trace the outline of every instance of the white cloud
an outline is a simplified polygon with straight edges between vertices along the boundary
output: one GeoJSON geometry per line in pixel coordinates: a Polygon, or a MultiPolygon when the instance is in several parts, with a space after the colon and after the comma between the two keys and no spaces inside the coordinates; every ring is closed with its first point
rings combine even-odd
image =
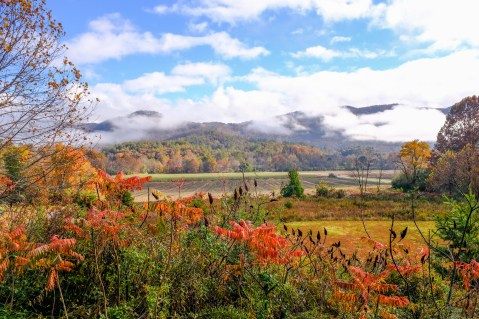
{"type": "Polygon", "coordinates": [[[374,6],[371,0],[261,0],[249,1],[227,0],[200,0],[196,6],[188,5],[175,5],[173,10],[186,14],[196,16],[206,16],[216,22],[223,22],[234,23],[241,21],[258,19],[264,12],[270,10],[289,9],[301,13],[309,11],[314,11],[326,21],[331,22],[347,19],[354,19],[368,17],[373,11],[374,6]]]}
{"type": "Polygon", "coordinates": [[[269,51],[262,47],[255,47],[249,48],[237,39],[231,38],[227,32],[217,32],[205,36],[197,37],[178,35],[169,33],[163,35],[162,40],[163,49],[168,52],[188,49],[196,46],[207,45],[211,46],[215,52],[226,59],[236,58],[251,59],[258,57],[262,55],[265,56],[269,54],[269,51]]]}
{"type": "MultiPolygon", "coordinates": [[[[477,87],[479,80],[479,50],[467,50],[439,58],[427,58],[410,61],[390,70],[374,70],[365,68],[350,72],[323,71],[293,76],[285,76],[260,68],[254,69],[249,75],[235,79],[252,85],[255,89],[247,90],[234,87],[234,82],[228,82],[227,86],[221,82],[212,94],[199,99],[183,99],[172,101],[161,99],[146,91],[128,92],[121,85],[105,84],[91,88],[94,95],[99,89],[102,93],[98,111],[108,118],[112,114],[119,115],[119,109],[124,115],[139,109],[151,109],[162,113],[166,120],[157,125],[172,125],[185,121],[209,121],[240,122],[255,119],[269,123],[264,129],[270,129],[276,123],[281,124],[273,117],[294,111],[302,111],[312,115],[320,115],[324,117],[324,122],[331,130],[340,131],[357,139],[373,139],[393,141],[409,140],[415,138],[433,140],[444,120],[444,115],[435,110],[424,110],[420,107],[447,107],[459,101],[465,96],[478,94],[477,87]],[[383,113],[369,116],[356,116],[339,106],[343,105],[364,106],[390,103],[401,102],[402,106],[383,113]]],[[[202,68],[208,69],[207,65],[193,64],[189,66],[179,66],[173,69],[171,76],[195,78],[202,68]]],[[[227,77],[227,73],[218,67],[216,71],[227,77]]]]}
{"type": "Polygon", "coordinates": [[[208,28],[208,22],[203,22],[199,23],[190,23],[188,26],[188,30],[189,28],[190,32],[197,33],[204,33],[208,28]]]}
{"type": "Polygon", "coordinates": [[[384,140],[392,142],[399,142],[417,139],[429,141],[434,141],[445,120],[445,115],[440,111],[433,109],[425,109],[418,106],[404,105],[400,105],[390,110],[379,113],[369,115],[355,116],[351,114],[345,114],[342,112],[332,115],[325,115],[325,122],[331,129],[340,131],[344,134],[358,140],[384,140]]]}
{"type": "Polygon", "coordinates": [[[331,44],[342,42],[349,42],[353,39],[351,37],[339,36],[334,36],[330,41],[331,44]]]}
{"type": "Polygon", "coordinates": [[[304,29],[303,28],[299,28],[294,30],[290,33],[293,35],[299,35],[304,33],[304,29]]]}
{"type": "Polygon", "coordinates": [[[303,51],[299,51],[295,53],[291,53],[294,58],[302,58],[307,57],[312,58],[316,58],[320,59],[324,61],[329,61],[335,58],[359,58],[372,59],[376,58],[380,54],[385,54],[385,51],[377,52],[355,48],[351,48],[345,51],[333,50],[320,45],[316,46],[310,47],[303,51]]]}
{"type": "Polygon", "coordinates": [[[94,85],[91,89],[92,93],[100,99],[101,103],[96,113],[96,120],[103,120],[119,115],[123,115],[131,113],[137,110],[150,110],[160,105],[162,106],[169,105],[170,101],[159,96],[166,93],[172,93],[185,92],[188,87],[210,84],[215,86],[219,83],[223,83],[230,75],[230,71],[229,67],[223,64],[201,62],[203,63],[187,63],[175,66],[168,75],[162,72],[153,72],[144,74],[137,78],[125,81],[121,84],[113,83],[101,83],[94,85]]]}
{"type": "Polygon", "coordinates": [[[249,47],[237,39],[233,38],[226,32],[219,32],[197,37],[165,33],[158,38],[149,32],[140,32],[135,29],[128,20],[123,19],[119,14],[111,14],[92,21],[89,25],[90,31],[77,36],[67,43],[70,58],[77,64],[87,64],[98,63],[110,59],[120,59],[125,56],[139,53],[154,54],[165,54],[177,51],[185,50],[200,46],[210,46],[215,53],[227,59],[235,58],[248,59],[252,59],[264,55],[268,55],[269,51],[262,47],[249,47]]]}
{"type": "Polygon", "coordinates": [[[173,68],[171,72],[173,75],[193,77],[203,77],[209,80],[211,83],[216,85],[220,79],[226,78],[231,74],[231,69],[227,66],[223,64],[219,64],[209,63],[199,62],[201,63],[191,63],[178,65],[173,68]]]}
{"type": "Polygon", "coordinates": [[[168,12],[169,10],[170,12],[170,8],[167,6],[162,5],[158,5],[153,8],[152,12],[159,14],[164,14],[168,12]]]}
{"type": "Polygon", "coordinates": [[[310,47],[303,51],[299,51],[291,55],[296,58],[311,57],[317,58],[321,59],[325,61],[328,61],[334,58],[341,56],[341,52],[330,49],[327,48],[320,45],[317,46],[311,47],[310,47]]]}
{"type": "Polygon", "coordinates": [[[143,92],[153,94],[158,94],[180,92],[185,91],[185,87],[204,84],[204,79],[197,77],[169,76],[161,72],[151,72],[132,80],[125,81],[123,84],[123,88],[128,91],[136,93],[143,92]]]}
{"type": "Polygon", "coordinates": [[[403,40],[408,40],[412,42],[427,43],[431,45],[431,51],[444,50],[453,50],[464,45],[475,47],[479,47],[479,37],[477,36],[479,28],[479,19],[477,19],[477,12],[478,4],[476,0],[423,0],[419,1],[413,0],[392,0],[389,4],[380,6],[381,9],[376,11],[376,16],[374,21],[374,25],[391,29],[397,32],[403,40]]]}

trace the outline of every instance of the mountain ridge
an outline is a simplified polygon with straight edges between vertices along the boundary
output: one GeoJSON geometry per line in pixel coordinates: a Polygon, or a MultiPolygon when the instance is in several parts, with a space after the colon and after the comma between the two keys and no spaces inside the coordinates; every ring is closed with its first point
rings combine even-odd
{"type": "MultiPolygon", "coordinates": [[[[274,117],[277,121],[275,129],[266,128],[254,121],[247,121],[239,123],[225,123],[217,121],[207,122],[185,122],[174,127],[165,128],[154,124],[162,119],[162,114],[158,112],[149,110],[138,110],[128,115],[117,117],[98,123],[86,123],[82,126],[86,131],[96,134],[108,134],[115,135],[115,132],[124,130],[125,139],[115,142],[104,141],[103,145],[111,145],[119,142],[132,141],[167,141],[179,139],[194,135],[203,134],[208,131],[217,131],[233,136],[237,135],[250,140],[271,140],[281,142],[301,143],[325,149],[338,149],[358,146],[365,147],[373,147],[383,151],[397,150],[401,143],[376,140],[358,140],[345,135],[341,130],[334,130],[324,124],[324,115],[309,115],[301,111],[295,111],[274,117]],[[123,128],[130,127],[130,131],[140,128],[142,133],[127,140],[128,130],[123,128]],[[143,126],[142,123],[149,123],[143,126]]],[[[347,105],[340,107],[358,117],[373,115],[392,110],[400,104],[397,103],[357,107],[347,105]]],[[[435,109],[445,114],[449,112],[450,108],[435,109]]],[[[374,126],[380,126],[385,124],[378,122],[374,126]]],[[[432,108],[419,108],[423,110],[432,108]]]]}

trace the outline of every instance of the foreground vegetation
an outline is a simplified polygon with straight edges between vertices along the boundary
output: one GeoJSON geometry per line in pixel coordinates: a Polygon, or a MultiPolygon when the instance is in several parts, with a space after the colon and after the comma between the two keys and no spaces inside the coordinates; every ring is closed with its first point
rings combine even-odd
{"type": "MultiPolygon", "coordinates": [[[[182,198],[180,180],[178,199],[174,200],[158,192],[151,192],[152,200],[136,204],[131,193],[141,189],[151,177],[125,177],[121,171],[114,177],[101,170],[102,157],[94,152],[76,147],[82,139],[76,124],[82,121],[90,102],[87,84],[82,82],[79,71],[63,55],[61,43],[62,27],[46,9],[44,0],[8,0],[0,3],[3,22],[0,26],[1,39],[0,80],[3,85],[0,103],[2,130],[0,136],[0,315],[5,318],[384,318],[478,318],[477,302],[479,295],[479,204],[476,198],[479,192],[479,99],[472,96],[453,106],[439,135],[435,151],[431,152],[427,143],[416,140],[403,144],[396,160],[402,174],[392,182],[398,193],[383,193],[378,181],[378,192],[373,195],[368,191],[369,172],[377,159],[371,154],[355,154],[350,162],[358,188],[357,195],[319,183],[308,197],[295,170],[289,170],[288,181],[277,194],[260,194],[256,179],[249,183],[244,179],[231,191],[216,197],[209,193],[182,198]],[[347,215],[358,214],[355,230],[362,226],[363,236],[350,235],[355,247],[337,237],[337,229],[304,222],[320,217],[306,208],[311,203],[344,209],[347,215]],[[388,221],[370,222],[382,204],[388,221]],[[424,190],[442,192],[447,209],[424,190]],[[433,217],[434,229],[421,227],[420,217],[433,217]],[[409,225],[402,224],[398,219],[409,219],[409,225]],[[407,204],[408,210],[395,209],[407,204]]],[[[288,167],[296,166],[299,155],[289,144],[274,151],[288,167]]],[[[177,148],[166,163],[176,170],[183,157],[177,148]]],[[[205,153],[207,161],[202,167],[214,172],[215,157],[205,153]]],[[[309,153],[305,161],[324,159],[305,146],[309,153]]],[[[240,162],[238,167],[243,172],[249,170],[249,162],[240,162]]],[[[200,168],[192,155],[189,165],[200,168]]]]}
{"type": "MultiPolygon", "coordinates": [[[[319,227],[303,222],[279,223],[281,211],[277,201],[263,195],[256,195],[255,186],[244,185],[232,194],[217,198],[201,195],[171,201],[157,192],[150,203],[134,204],[128,192],[141,188],[150,178],[114,176],[98,171],[77,195],[65,191],[62,201],[53,206],[21,205],[3,205],[1,220],[1,273],[0,298],[4,305],[1,311],[5,317],[132,318],[335,318],[373,317],[394,318],[436,318],[439,310],[443,319],[475,314],[475,275],[466,271],[475,263],[456,263],[458,277],[450,284],[449,268],[451,264],[439,254],[431,254],[427,243],[423,242],[411,222],[407,225],[392,221],[371,224],[370,235],[356,236],[362,221],[356,221],[354,235],[349,242],[340,239],[332,221],[319,227]]],[[[308,200],[292,200],[289,210],[308,200]]],[[[4,191],[10,193],[9,183],[5,180],[4,191]]],[[[448,247],[448,241],[439,240],[441,247],[448,247]]],[[[453,210],[462,208],[454,203],[453,210]]]]}

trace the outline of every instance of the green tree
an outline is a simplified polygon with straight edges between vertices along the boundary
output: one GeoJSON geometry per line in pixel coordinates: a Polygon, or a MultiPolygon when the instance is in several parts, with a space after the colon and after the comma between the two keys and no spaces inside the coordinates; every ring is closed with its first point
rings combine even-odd
{"type": "Polygon", "coordinates": [[[292,169],[288,171],[289,183],[281,189],[281,195],[285,197],[290,197],[294,196],[299,197],[303,197],[304,195],[304,189],[299,178],[299,175],[297,171],[293,169],[292,169]]]}
{"type": "Polygon", "coordinates": [[[469,262],[473,259],[477,259],[479,255],[479,217],[476,212],[479,208],[477,200],[473,194],[467,194],[464,201],[458,202],[451,199],[446,202],[451,208],[449,213],[442,217],[438,215],[435,219],[438,237],[447,245],[439,247],[443,254],[449,256],[454,253],[454,259],[469,262]]]}

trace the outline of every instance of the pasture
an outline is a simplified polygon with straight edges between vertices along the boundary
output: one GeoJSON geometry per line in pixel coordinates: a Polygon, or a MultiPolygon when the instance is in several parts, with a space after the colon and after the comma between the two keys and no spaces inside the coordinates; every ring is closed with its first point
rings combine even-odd
{"type": "MultiPolygon", "coordinates": [[[[286,223],[288,229],[300,229],[305,234],[311,229],[315,235],[318,230],[324,238],[324,230],[326,227],[328,235],[326,240],[326,244],[331,244],[341,240],[341,248],[343,252],[350,254],[356,251],[363,252],[370,251],[371,245],[366,241],[367,236],[361,220],[343,220],[339,221],[327,220],[320,221],[302,221],[286,223]]],[[[401,231],[408,227],[407,236],[400,242],[412,252],[418,252],[426,245],[418,230],[412,221],[395,221],[393,229],[399,235],[401,231]]],[[[389,231],[391,224],[391,220],[375,220],[373,221],[365,221],[366,228],[372,239],[389,246],[389,231]]],[[[433,233],[435,229],[435,223],[432,221],[417,221],[419,229],[427,239],[429,232],[433,233]]]]}
{"type": "MultiPolygon", "coordinates": [[[[208,173],[186,174],[141,174],[138,176],[152,176],[151,181],[145,185],[143,190],[135,192],[134,196],[136,201],[140,202],[148,200],[148,189],[159,191],[165,195],[175,198],[180,194],[182,196],[190,196],[199,192],[209,192],[218,197],[226,193],[230,193],[243,184],[243,174],[239,172],[234,173],[208,173]]],[[[315,185],[324,182],[331,186],[344,189],[349,192],[356,192],[358,183],[354,171],[304,171],[306,172],[298,172],[306,194],[314,194],[315,190],[315,185]]],[[[251,191],[259,194],[274,195],[279,195],[281,187],[288,183],[288,172],[245,172],[244,177],[251,191]],[[256,179],[258,185],[257,189],[254,189],[254,179],[256,179]]],[[[387,188],[395,174],[393,170],[382,171],[381,184],[381,188],[387,188]]],[[[379,172],[373,169],[369,175],[368,185],[372,190],[377,188],[379,172]]]]}

